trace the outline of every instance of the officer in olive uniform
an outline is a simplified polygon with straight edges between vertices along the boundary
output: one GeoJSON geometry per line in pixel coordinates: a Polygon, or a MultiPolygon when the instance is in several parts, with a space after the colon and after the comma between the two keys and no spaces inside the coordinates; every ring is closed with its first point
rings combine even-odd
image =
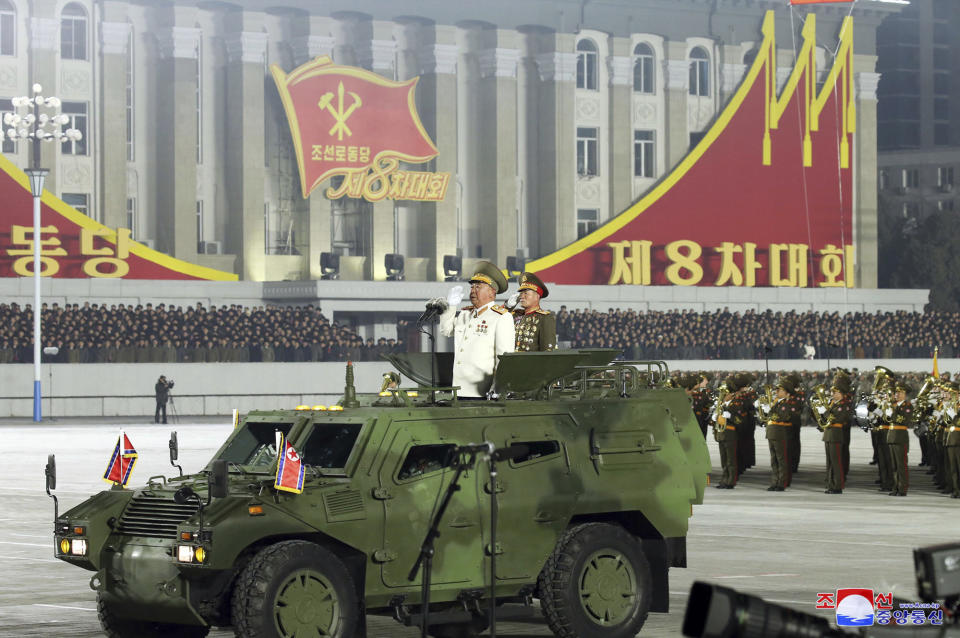
{"type": "Polygon", "coordinates": [[[513,319],[505,307],[495,304],[495,297],[508,289],[507,281],[502,272],[492,263],[485,261],[478,263],[475,274],[470,279],[470,305],[459,310],[451,303],[440,316],[439,327],[441,334],[454,337],[454,357],[453,384],[460,387],[459,397],[485,397],[491,386],[499,355],[515,351],[515,329],[513,319]]]}
{"type": "Polygon", "coordinates": [[[798,418],[800,410],[797,404],[791,398],[797,391],[795,379],[790,376],[783,376],[776,386],[776,401],[767,414],[766,438],[768,442],[771,462],[771,482],[768,491],[784,491],[791,481],[792,460],[790,456],[790,446],[791,433],[790,429],[798,418]]]}
{"type": "Polygon", "coordinates": [[[832,397],[828,406],[820,406],[821,415],[821,421],[825,424],[822,439],[825,445],[826,461],[827,468],[825,486],[825,494],[841,494],[845,483],[843,461],[843,429],[852,417],[852,407],[847,397],[851,391],[850,378],[846,375],[838,372],[831,387],[832,397]]]}
{"type": "Polygon", "coordinates": [[[706,438],[711,416],[710,408],[713,402],[713,393],[709,387],[710,377],[704,373],[695,378],[695,383],[688,393],[691,399],[695,416],[697,420],[703,435],[706,438]]]}
{"type": "Polygon", "coordinates": [[[906,496],[909,483],[909,472],[907,462],[909,446],[909,435],[908,428],[912,426],[914,417],[912,404],[906,400],[906,394],[912,390],[909,385],[902,381],[897,383],[894,395],[895,404],[887,409],[890,427],[887,432],[887,442],[889,450],[893,481],[893,489],[888,495],[895,496],[906,496]]]}
{"type": "Polygon", "coordinates": [[[960,499],[960,416],[957,412],[957,385],[951,382],[949,386],[953,391],[945,401],[943,420],[945,426],[942,434],[943,448],[943,460],[945,485],[951,492],[951,498],[960,499]]]}
{"type": "Polygon", "coordinates": [[[539,351],[550,351],[557,349],[556,316],[540,307],[540,300],[547,297],[549,292],[546,286],[534,273],[524,272],[519,279],[520,284],[518,292],[519,304],[513,311],[516,336],[516,352],[539,351]]]}
{"type": "Polygon", "coordinates": [[[718,398],[719,404],[713,415],[715,438],[718,442],[722,471],[722,478],[716,489],[733,489],[738,479],[738,434],[737,430],[743,421],[746,411],[742,399],[737,392],[740,388],[737,377],[732,375],[723,382],[730,391],[722,401],[718,398]]]}

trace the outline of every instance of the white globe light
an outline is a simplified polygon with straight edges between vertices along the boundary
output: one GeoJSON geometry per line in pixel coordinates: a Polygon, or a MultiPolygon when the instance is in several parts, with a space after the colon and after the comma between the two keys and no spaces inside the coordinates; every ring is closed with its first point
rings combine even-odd
{"type": "Polygon", "coordinates": [[[29,134],[28,130],[24,128],[20,128],[18,131],[19,136],[26,138],[29,134]]]}
{"type": "Polygon", "coordinates": [[[34,97],[34,102],[38,105],[43,106],[44,104],[44,99],[42,96],[38,95],[34,97]]]}
{"type": "Polygon", "coordinates": [[[13,114],[9,112],[8,113],[4,113],[3,120],[4,124],[9,126],[12,122],[13,118],[13,114]]]}
{"type": "Polygon", "coordinates": [[[7,130],[7,136],[11,139],[16,139],[17,137],[17,133],[16,129],[12,128],[11,128],[7,130]]]}
{"type": "Polygon", "coordinates": [[[46,124],[49,119],[49,116],[45,113],[41,113],[39,116],[39,121],[41,125],[42,125],[46,124]]]}
{"type": "Polygon", "coordinates": [[[42,86],[38,83],[34,83],[32,89],[33,89],[33,93],[38,94],[42,92],[42,86]]]}
{"type": "Polygon", "coordinates": [[[49,97],[46,101],[46,105],[51,108],[60,108],[62,103],[59,98],[55,97],[49,97]]]}
{"type": "Polygon", "coordinates": [[[33,124],[36,118],[35,118],[34,114],[30,113],[24,117],[24,122],[29,125],[33,124]]]}

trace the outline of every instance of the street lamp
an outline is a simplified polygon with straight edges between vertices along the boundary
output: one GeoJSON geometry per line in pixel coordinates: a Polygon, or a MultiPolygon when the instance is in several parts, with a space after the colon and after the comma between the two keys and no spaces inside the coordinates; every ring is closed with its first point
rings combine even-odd
{"type": "Polygon", "coordinates": [[[13,112],[4,114],[3,122],[6,137],[12,140],[32,141],[30,168],[24,170],[28,177],[33,198],[33,261],[34,301],[33,318],[34,400],[33,420],[38,423],[41,419],[41,250],[41,200],[44,182],[49,170],[40,168],[41,153],[40,142],[57,142],[78,141],[83,138],[81,132],[75,128],[62,129],[63,125],[70,123],[70,118],[60,112],[61,102],[57,97],[43,97],[41,84],[33,84],[33,97],[21,96],[12,99],[13,112]]]}

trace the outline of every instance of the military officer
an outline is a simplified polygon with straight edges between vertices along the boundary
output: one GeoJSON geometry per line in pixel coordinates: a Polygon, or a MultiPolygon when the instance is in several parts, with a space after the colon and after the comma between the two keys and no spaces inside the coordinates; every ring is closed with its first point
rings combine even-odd
{"type": "Polygon", "coordinates": [[[951,492],[951,498],[960,499],[960,416],[957,412],[958,386],[954,383],[948,383],[951,390],[948,397],[945,401],[943,421],[945,425],[942,436],[943,444],[943,460],[945,485],[951,492]]]}
{"type": "Polygon", "coordinates": [[[798,418],[800,410],[796,402],[791,399],[797,390],[795,379],[790,376],[782,376],[776,387],[776,401],[767,414],[766,438],[768,442],[771,462],[771,481],[767,491],[784,491],[791,481],[792,460],[790,456],[790,429],[798,418]]]}
{"type": "Polygon", "coordinates": [[[716,489],[734,489],[739,475],[738,468],[738,428],[742,422],[746,412],[742,399],[737,392],[740,388],[738,377],[731,375],[724,381],[724,385],[729,392],[722,389],[718,391],[717,401],[713,416],[714,422],[714,434],[719,446],[722,475],[721,481],[716,485],[716,489]]]}
{"type": "Polygon", "coordinates": [[[534,273],[525,272],[520,277],[518,295],[518,306],[513,310],[516,333],[516,352],[537,351],[548,351],[557,349],[556,316],[540,307],[540,300],[547,297],[549,292],[546,286],[534,273]]]}
{"type": "Polygon", "coordinates": [[[894,395],[894,404],[886,410],[889,426],[887,437],[893,481],[893,488],[889,495],[894,496],[906,496],[909,483],[909,473],[907,463],[909,444],[909,436],[908,429],[912,424],[914,419],[912,404],[906,399],[907,393],[912,390],[907,383],[901,381],[896,384],[894,395]]]}
{"type": "MultiPolygon", "coordinates": [[[[453,384],[460,387],[459,397],[485,397],[490,390],[499,355],[515,351],[515,328],[513,319],[505,307],[495,304],[496,295],[507,291],[507,281],[502,272],[492,263],[482,260],[470,280],[470,305],[458,310],[455,303],[450,303],[440,316],[439,327],[442,335],[454,337],[454,357],[453,384]]],[[[458,301],[448,297],[448,302],[458,301]]]]}
{"type": "Polygon", "coordinates": [[[819,406],[822,416],[821,420],[824,426],[822,439],[825,445],[827,471],[826,476],[825,494],[841,494],[845,483],[845,478],[843,462],[843,452],[844,440],[843,429],[852,418],[852,406],[848,398],[851,389],[850,378],[842,372],[838,372],[834,379],[831,389],[832,396],[829,406],[819,406]]]}
{"type": "Polygon", "coordinates": [[[688,393],[691,398],[695,415],[703,435],[706,439],[708,429],[710,422],[710,410],[713,399],[713,392],[709,389],[709,384],[711,377],[706,374],[701,374],[695,378],[695,383],[688,393]]]}

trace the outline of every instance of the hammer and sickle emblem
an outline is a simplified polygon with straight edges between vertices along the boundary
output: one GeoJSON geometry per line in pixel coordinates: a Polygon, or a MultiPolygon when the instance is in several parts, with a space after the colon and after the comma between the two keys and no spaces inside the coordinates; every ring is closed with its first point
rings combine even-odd
{"type": "Polygon", "coordinates": [[[338,87],[337,98],[337,107],[333,106],[334,93],[330,92],[325,93],[317,104],[321,110],[326,110],[334,117],[335,123],[329,131],[330,136],[337,135],[339,141],[342,141],[345,133],[348,136],[352,136],[352,132],[346,123],[347,120],[356,109],[362,106],[362,101],[359,95],[351,91],[347,92],[354,99],[353,103],[344,110],[344,98],[345,90],[342,82],[340,82],[338,87]]]}

